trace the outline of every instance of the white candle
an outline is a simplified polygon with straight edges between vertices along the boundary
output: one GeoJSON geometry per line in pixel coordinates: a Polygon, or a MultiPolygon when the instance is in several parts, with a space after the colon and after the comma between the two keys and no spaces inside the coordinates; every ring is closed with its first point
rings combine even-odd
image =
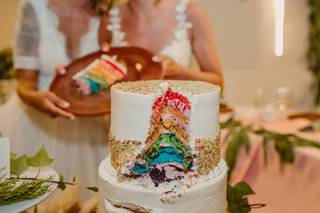
{"type": "Polygon", "coordinates": [[[0,178],[5,177],[5,178],[9,178],[10,176],[10,146],[9,139],[7,138],[1,138],[0,136],[0,178]]]}

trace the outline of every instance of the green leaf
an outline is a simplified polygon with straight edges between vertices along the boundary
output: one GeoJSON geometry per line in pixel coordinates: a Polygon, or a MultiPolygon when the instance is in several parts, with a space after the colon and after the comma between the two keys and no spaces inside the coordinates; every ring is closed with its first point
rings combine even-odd
{"type": "Polygon", "coordinates": [[[294,157],[293,144],[283,139],[279,139],[281,140],[275,141],[275,148],[280,157],[281,161],[284,163],[293,163],[294,161],[294,157]]]}
{"type": "Polygon", "coordinates": [[[227,200],[230,201],[234,200],[235,198],[235,193],[234,195],[235,191],[234,192],[233,188],[229,183],[227,186],[227,200]]]}
{"type": "Polygon", "coordinates": [[[50,191],[50,184],[48,184],[46,179],[33,179],[26,181],[22,179],[16,178],[18,177],[12,177],[14,178],[7,179],[4,181],[0,183],[0,206],[7,205],[15,203],[32,199],[36,198],[40,196],[49,191],[50,191]]]}
{"type": "Polygon", "coordinates": [[[48,166],[52,164],[54,160],[49,157],[47,152],[43,145],[40,150],[32,157],[28,158],[28,164],[33,167],[44,167],[48,166]]]}
{"type": "Polygon", "coordinates": [[[64,182],[64,177],[61,175],[60,174],[59,181],[59,182],[57,187],[62,190],[65,190],[66,186],[66,184],[64,182]]]}
{"type": "Polygon", "coordinates": [[[234,128],[242,125],[241,124],[240,122],[235,120],[234,117],[230,117],[228,120],[222,123],[220,123],[221,130],[222,129],[227,129],[225,128],[229,129],[234,128]]]}
{"type": "Polygon", "coordinates": [[[232,132],[232,130],[228,133],[227,148],[225,154],[225,159],[229,169],[228,172],[228,178],[229,180],[231,176],[236,164],[236,160],[239,150],[239,146],[240,146],[238,142],[238,134],[234,129],[232,132]]]}
{"type": "Polygon", "coordinates": [[[250,150],[250,142],[247,128],[239,126],[240,127],[234,127],[234,126],[229,129],[229,132],[226,138],[227,148],[225,154],[225,159],[227,163],[229,169],[228,172],[228,180],[230,180],[233,171],[236,165],[236,162],[238,154],[241,148],[244,147],[247,152],[247,154],[250,150]]]}
{"type": "Polygon", "coordinates": [[[227,192],[228,210],[232,213],[246,213],[250,212],[251,208],[251,206],[248,201],[248,199],[246,196],[254,194],[253,190],[251,188],[248,184],[244,182],[239,182],[241,183],[238,183],[233,187],[230,185],[227,186],[227,192]]]}
{"type": "Polygon", "coordinates": [[[260,130],[256,130],[254,133],[264,138],[269,139],[273,139],[275,135],[271,132],[263,129],[258,129],[260,130]]]}
{"type": "Polygon", "coordinates": [[[17,158],[17,154],[12,152],[10,152],[10,159],[16,159],[17,158]]]}
{"type": "Polygon", "coordinates": [[[250,141],[248,132],[246,128],[242,128],[244,129],[241,129],[240,133],[240,137],[241,143],[245,148],[246,152],[249,153],[251,147],[250,145],[250,141]]]}
{"type": "Polygon", "coordinates": [[[99,191],[97,187],[87,187],[87,189],[94,192],[98,192],[99,191]]]}
{"type": "Polygon", "coordinates": [[[241,193],[241,195],[250,195],[255,194],[255,193],[249,185],[245,182],[240,182],[238,183],[234,186],[234,188],[235,190],[241,193]]]}
{"type": "Polygon", "coordinates": [[[26,155],[24,155],[16,159],[11,159],[10,162],[10,171],[11,173],[16,175],[20,175],[24,172],[29,168],[28,159],[26,155]]]}
{"type": "Polygon", "coordinates": [[[264,138],[263,139],[263,151],[264,165],[267,166],[268,162],[268,148],[267,143],[268,145],[268,139],[264,138]]]}
{"type": "Polygon", "coordinates": [[[319,37],[320,25],[320,9],[319,5],[320,5],[318,0],[309,0],[310,11],[309,20],[310,27],[309,28],[309,43],[307,53],[309,67],[313,73],[314,75],[314,81],[315,97],[314,99],[316,104],[318,105],[320,101],[320,81],[319,77],[320,71],[320,65],[319,67],[320,61],[319,37]]]}
{"type": "Polygon", "coordinates": [[[296,135],[290,135],[288,136],[290,141],[295,145],[293,146],[302,147],[309,147],[320,148],[320,143],[316,141],[309,140],[295,136],[296,135]]]}

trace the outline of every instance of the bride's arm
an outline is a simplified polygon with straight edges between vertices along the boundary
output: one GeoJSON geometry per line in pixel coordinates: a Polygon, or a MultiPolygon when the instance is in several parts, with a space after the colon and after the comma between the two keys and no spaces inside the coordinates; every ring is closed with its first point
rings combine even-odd
{"type": "Polygon", "coordinates": [[[197,3],[193,2],[189,4],[188,11],[188,16],[189,20],[192,24],[192,37],[191,35],[192,49],[194,54],[200,67],[201,71],[193,69],[188,67],[182,66],[173,62],[167,62],[165,74],[167,78],[173,78],[191,80],[195,80],[206,81],[218,85],[223,89],[223,76],[219,59],[216,49],[213,35],[209,20],[204,11],[197,3]]]}
{"type": "Polygon", "coordinates": [[[73,119],[75,118],[73,114],[63,110],[69,107],[68,103],[60,98],[55,94],[49,91],[42,91],[37,89],[38,81],[38,72],[35,70],[18,69],[17,71],[18,83],[17,88],[17,92],[20,98],[27,104],[42,112],[43,112],[51,116],[59,116],[64,117],[69,119],[73,119]]]}
{"type": "Polygon", "coordinates": [[[20,98],[27,104],[37,109],[50,115],[62,116],[71,119],[75,117],[71,114],[63,110],[68,107],[68,104],[53,93],[49,91],[42,91],[38,90],[38,79],[40,64],[38,53],[39,42],[40,38],[40,32],[35,11],[32,4],[28,1],[25,1],[21,8],[20,18],[15,38],[14,56],[14,61],[18,76],[17,92],[20,98]]]}

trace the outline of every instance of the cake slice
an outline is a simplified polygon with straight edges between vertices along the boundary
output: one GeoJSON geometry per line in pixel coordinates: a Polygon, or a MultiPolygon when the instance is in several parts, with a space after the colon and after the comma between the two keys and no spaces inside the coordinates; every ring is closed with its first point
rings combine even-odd
{"type": "Polygon", "coordinates": [[[106,55],[102,55],[100,58],[95,60],[89,65],[79,72],[73,76],[73,80],[75,80],[78,88],[78,91],[85,95],[89,95],[95,93],[97,93],[102,90],[108,90],[110,86],[114,84],[115,82],[120,81],[124,78],[127,72],[127,68],[116,60],[116,57],[110,57],[106,55]]]}

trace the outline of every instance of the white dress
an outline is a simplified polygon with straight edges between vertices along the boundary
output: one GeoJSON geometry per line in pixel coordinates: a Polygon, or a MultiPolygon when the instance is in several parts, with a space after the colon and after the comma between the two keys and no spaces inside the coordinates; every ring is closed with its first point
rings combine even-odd
{"type": "MultiPolygon", "coordinates": [[[[91,193],[84,187],[93,186],[97,186],[97,177],[98,165],[107,155],[107,132],[109,119],[104,117],[88,118],[77,118],[73,121],[61,118],[52,119],[43,113],[39,112],[23,103],[15,94],[5,105],[0,108],[0,132],[11,140],[11,151],[21,154],[33,155],[43,144],[48,150],[50,157],[54,158],[53,168],[65,177],[65,181],[71,181],[73,177],[77,177],[81,184],[81,192],[82,198],[86,198],[91,193]]],[[[39,74],[38,87],[42,90],[47,90],[55,74],[55,66],[58,64],[67,64],[71,62],[66,53],[65,48],[65,38],[63,34],[58,31],[58,19],[56,15],[48,9],[48,0],[24,0],[21,6],[21,15],[19,24],[17,29],[15,46],[14,50],[15,54],[15,68],[21,68],[38,70],[39,74]]],[[[90,24],[88,33],[81,38],[80,57],[99,49],[98,38],[99,18],[92,17],[90,24]]]]}
{"type": "MultiPolygon", "coordinates": [[[[189,37],[189,29],[193,26],[188,20],[187,12],[187,8],[190,0],[179,0],[179,1],[175,9],[176,13],[176,18],[177,24],[176,28],[174,32],[174,37],[171,42],[170,42],[161,50],[159,54],[166,55],[170,57],[178,63],[185,66],[189,66],[191,61],[192,53],[192,48],[191,43],[189,37]]],[[[126,33],[122,31],[120,11],[119,7],[113,7],[109,12],[110,22],[109,20],[109,24],[106,29],[112,33],[112,37],[111,46],[127,46],[131,45],[125,40],[126,33]]]]}

